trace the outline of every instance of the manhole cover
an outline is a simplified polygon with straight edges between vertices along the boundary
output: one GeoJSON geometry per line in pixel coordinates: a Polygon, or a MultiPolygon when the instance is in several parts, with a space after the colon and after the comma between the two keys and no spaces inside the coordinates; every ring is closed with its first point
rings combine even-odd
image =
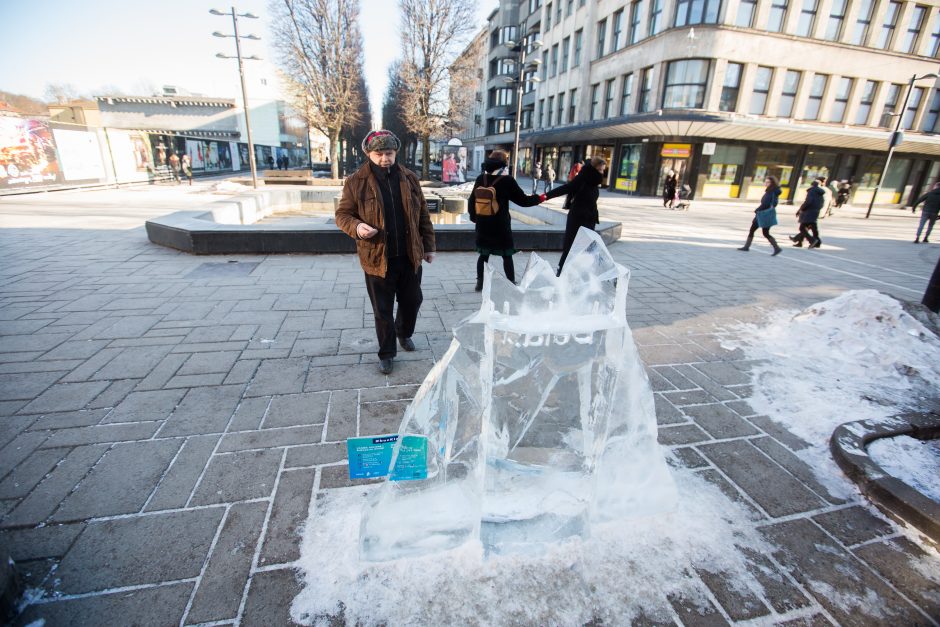
{"type": "Polygon", "coordinates": [[[186,275],[186,278],[213,278],[236,277],[244,277],[250,275],[253,270],[259,265],[259,262],[211,262],[202,264],[186,275]]]}

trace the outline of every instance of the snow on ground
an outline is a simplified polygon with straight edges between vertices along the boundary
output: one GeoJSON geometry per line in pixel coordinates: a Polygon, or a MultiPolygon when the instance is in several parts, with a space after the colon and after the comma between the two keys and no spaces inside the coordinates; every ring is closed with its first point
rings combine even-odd
{"type": "Polygon", "coordinates": [[[913,487],[940,504],[940,440],[922,441],[909,436],[877,439],[868,446],[868,451],[874,462],[891,475],[913,487]]]}
{"type": "Polygon", "coordinates": [[[592,537],[543,547],[526,554],[484,556],[478,542],[430,556],[375,563],[358,561],[358,532],[362,507],[369,492],[376,487],[331,490],[314,502],[304,533],[299,564],[306,585],[292,604],[292,618],[306,624],[328,624],[327,616],[344,611],[345,624],[497,625],[514,624],[583,624],[598,616],[607,624],[627,624],[640,614],[669,623],[672,617],[665,596],[677,595],[704,606],[707,593],[692,573],[695,569],[717,573],[737,589],[760,589],[739,546],[766,554],[770,550],[754,528],[748,512],[728,499],[715,486],[689,470],[674,470],[681,504],[673,514],[625,520],[595,528],[592,537]]]}
{"type": "Polygon", "coordinates": [[[223,194],[236,194],[251,190],[251,188],[245,185],[226,179],[213,184],[208,190],[210,193],[223,194]]]}
{"type": "MultiPolygon", "coordinates": [[[[904,310],[899,302],[874,290],[849,291],[833,299],[812,305],[800,312],[771,312],[765,325],[746,324],[731,329],[730,338],[722,343],[728,348],[741,348],[749,359],[758,360],[752,379],[754,390],[750,403],[757,413],[767,415],[810,444],[809,448],[797,453],[813,467],[820,481],[837,496],[855,496],[857,491],[838,469],[828,450],[829,438],[836,427],[846,422],[889,417],[908,409],[917,409],[920,399],[940,395],[940,340],[904,310]]],[[[917,461],[909,457],[901,463],[909,474],[916,472],[917,461]]]]}

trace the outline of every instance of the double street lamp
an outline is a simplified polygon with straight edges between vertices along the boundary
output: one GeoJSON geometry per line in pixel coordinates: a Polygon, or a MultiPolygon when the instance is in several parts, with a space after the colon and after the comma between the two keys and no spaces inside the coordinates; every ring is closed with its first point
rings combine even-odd
{"type": "Polygon", "coordinates": [[[866,219],[869,218],[878,193],[885,178],[896,146],[900,144],[903,138],[901,127],[902,123],[913,87],[914,83],[919,80],[940,78],[937,73],[929,73],[921,76],[913,75],[908,84],[902,107],[893,114],[897,119],[894,132],[890,136],[888,153],[883,169],[876,185],[866,213],[866,219]]]}
{"type": "Polygon", "coordinates": [[[252,139],[248,101],[243,62],[245,60],[262,60],[254,55],[243,57],[241,53],[240,40],[261,40],[258,36],[252,34],[240,36],[238,30],[238,18],[257,19],[259,17],[251,13],[238,13],[233,5],[230,11],[221,11],[217,9],[210,9],[209,14],[220,16],[232,16],[234,35],[229,35],[216,31],[211,34],[215,37],[226,38],[230,37],[235,39],[236,49],[236,55],[232,56],[217,52],[216,57],[226,59],[237,58],[242,94],[251,174],[253,187],[257,190],[257,173],[254,147],[252,139]]]}
{"type": "MultiPolygon", "coordinates": [[[[514,179],[517,174],[519,155],[520,132],[522,105],[522,99],[526,82],[534,83],[541,82],[540,78],[534,75],[541,63],[541,59],[535,58],[529,59],[530,55],[542,46],[543,42],[537,38],[535,34],[530,33],[522,37],[520,42],[507,41],[506,44],[513,52],[517,53],[516,62],[518,73],[518,78],[503,77],[505,82],[516,85],[516,105],[511,175],[514,179]],[[533,74],[527,79],[524,75],[528,72],[533,74]]],[[[525,28],[522,24],[520,31],[525,28]]]]}

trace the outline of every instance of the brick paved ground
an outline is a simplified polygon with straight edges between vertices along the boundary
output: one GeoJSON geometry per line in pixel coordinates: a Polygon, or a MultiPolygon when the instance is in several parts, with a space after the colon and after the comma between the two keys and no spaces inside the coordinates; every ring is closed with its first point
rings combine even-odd
{"type": "MultiPolygon", "coordinates": [[[[152,245],[144,237],[142,219],[202,201],[204,184],[191,189],[149,189],[38,195],[0,199],[0,531],[29,584],[45,595],[19,618],[21,625],[42,617],[48,625],[162,624],[288,625],[288,608],[299,587],[290,566],[299,556],[298,529],[316,492],[346,486],[345,437],[394,431],[417,385],[450,343],[449,329],[478,306],[471,254],[445,254],[426,270],[416,353],[403,354],[388,378],[376,372],[371,315],[357,262],[350,256],[288,256],[192,257],[152,245]]],[[[682,461],[753,510],[776,553],[753,557],[766,594],[743,594],[712,574],[699,573],[714,605],[704,612],[674,598],[675,622],[687,625],[745,622],[804,624],[934,624],[940,614],[937,590],[908,563],[924,550],[862,504],[832,497],[794,453],[807,444],[749,408],[749,363],[717,342],[715,328],[730,321],[761,319],[761,309],[803,306],[853,288],[876,288],[898,297],[919,300],[940,246],[912,246],[914,217],[897,212],[865,222],[855,213],[822,222],[825,249],[788,250],[773,260],[762,243],[746,254],[735,251],[751,218],[747,207],[697,203],[689,214],[662,211],[657,202],[604,197],[603,218],[624,220],[624,239],[610,249],[633,272],[628,312],[656,394],[661,441],[682,461]],[[868,594],[872,610],[846,610],[839,597],[868,594]]]]}

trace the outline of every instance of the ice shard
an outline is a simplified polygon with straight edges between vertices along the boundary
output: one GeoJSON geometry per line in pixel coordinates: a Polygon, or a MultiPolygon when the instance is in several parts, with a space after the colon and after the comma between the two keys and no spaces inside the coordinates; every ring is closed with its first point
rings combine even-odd
{"type": "Polygon", "coordinates": [[[625,317],[629,270],[615,262],[596,232],[581,228],[559,278],[548,263],[533,253],[518,287],[487,269],[480,310],[457,326],[450,349],[428,375],[405,414],[399,434],[426,436],[428,443],[427,479],[386,482],[375,492],[363,512],[360,531],[360,555],[363,560],[378,561],[442,551],[476,539],[490,552],[528,551],[542,544],[590,534],[591,525],[630,516],[657,514],[675,507],[676,491],[658,442],[653,395],[625,317]]]}

